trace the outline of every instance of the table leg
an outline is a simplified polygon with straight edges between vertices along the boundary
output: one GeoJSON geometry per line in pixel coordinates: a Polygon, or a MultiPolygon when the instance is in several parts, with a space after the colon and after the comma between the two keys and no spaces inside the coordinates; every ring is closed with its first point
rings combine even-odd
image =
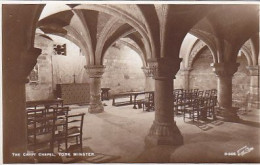
{"type": "Polygon", "coordinates": [[[113,107],[115,104],[115,98],[113,98],[112,105],[113,107]]]}
{"type": "Polygon", "coordinates": [[[136,99],[137,95],[134,95],[134,104],[133,109],[137,109],[136,104],[136,99]]]}

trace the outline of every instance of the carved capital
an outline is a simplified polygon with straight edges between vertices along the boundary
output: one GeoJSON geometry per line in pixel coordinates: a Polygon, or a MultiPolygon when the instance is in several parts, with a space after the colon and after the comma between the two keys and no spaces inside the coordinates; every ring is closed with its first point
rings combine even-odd
{"type": "Polygon", "coordinates": [[[29,82],[27,77],[30,73],[35,65],[36,65],[38,56],[40,55],[42,50],[37,48],[30,48],[30,49],[25,51],[21,53],[21,55],[19,63],[15,63],[15,67],[10,68],[9,70],[9,74],[15,73],[16,76],[11,76],[12,81],[22,83],[27,83],[29,82]]]}
{"type": "Polygon", "coordinates": [[[259,70],[259,66],[247,66],[248,71],[249,69],[250,76],[258,76],[260,71],[259,70]]]}
{"type": "Polygon", "coordinates": [[[25,77],[27,77],[30,73],[34,66],[36,65],[38,56],[41,54],[42,50],[38,48],[32,48],[26,51],[27,52],[22,53],[21,65],[21,69],[23,72],[25,77]]]}
{"type": "Polygon", "coordinates": [[[148,61],[149,69],[151,73],[152,74],[154,79],[158,79],[169,78],[173,79],[180,68],[180,62],[183,60],[179,58],[174,59],[172,58],[159,58],[161,59],[150,60],[148,61]]]}
{"type": "Polygon", "coordinates": [[[219,77],[232,77],[235,72],[237,72],[238,68],[238,66],[241,64],[237,63],[213,63],[212,62],[211,67],[213,67],[213,70],[215,74],[219,77]]]}
{"type": "Polygon", "coordinates": [[[101,78],[105,70],[105,66],[101,65],[87,65],[89,66],[85,66],[86,71],[87,69],[87,73],[88,73],[90,78],[101,78]]]}
{"type": "Polygon", "coordinates": [[[152,77],[153,76],[150,68],[148,67],[142,67],[142,69],[146,77],[152,77]]]}

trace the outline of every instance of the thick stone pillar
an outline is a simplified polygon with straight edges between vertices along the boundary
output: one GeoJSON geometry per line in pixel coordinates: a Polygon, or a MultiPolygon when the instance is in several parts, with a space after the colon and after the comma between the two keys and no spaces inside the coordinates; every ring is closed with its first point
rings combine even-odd
{"type": "Polygon", "coordinates": [[[28,81],[27,77],[35,65],[37,61],[37,57],[40,55],[41,51],[40,49],[33,48],[20,54],[23,58],[19,62],[19,58],[16,59],[9,54],[9,60],[6,55],[3,61],[5,66],[3,70],[3,105],[3,131],[4,161],[6,162],[13,163],[32,162],[28,157],[18,156],[17,157],[12,155],[14,153],[23,153],[27,152],[27,118],[25,102],[26,102],[25,95],[25,85],[28,81]],[[11,58],[14,61],[9,62],[11,58]]]}
{"type": "Polygon", "coordinates": [[[181,70],[183,77],[183,82],[184,80],[183,84],[184,82],[184,88],[185,90],[189,90],[190,88],[190,78],[189,80],[190,73],[192,69],[193,68],[184,68],[181,70]]]}
{"type": "Polygon", "coordinates": [[[155,89],[155,84],[154,80],[152,76],[151,69],[150,71],[149,67],[142,67],[143,72],[144,72],[146,77],[145,84],[145,91],[154,91],[155,89]]]}
{"type": "Polygon", "coordinates": [[[101,101],[101,78],[104,72],[105,68],[103,65],[88,65],[90,66],[85,66],[86,70],[87,68],[87,73],[89,74],[90,80],[90,105],[88,111],[90,113],[100,113],[104,111],[104,108],[101,101]]]}
{"type": "Polygon", "coordinates": [[[145,140],[147,146],[166,145],[179,145],[183,144],[183,138],[174,120],[173,105],[173,79],[175,75],[179,69],[181,59],[158,59],[157,61],[153,61],[149,63],[151,71],[155,80],[155,119],[145,140]]]}
{"type": "Polygon", "coordinates": [[[29,163],[28,157],[18,156],[13,156],[12,153],[22,153],[27,152],[27,118],[25,106],[25,83],[28,82],[27,77],[37,62],[37,57],[41,54],[41,50],[33,48],[35,26],[41,11],[44,5],[14,5],[2,5],[2,55],[2,69],[3,73],[2,77],[3,101],[2,115],[3,123],[3,155],[2,153],[3,163],[22,163],[26,162],[29,163]]]}
{"type": "Polygon", "coordinates": [[[259,66],[248,66],[247,69],[249,70],[250,74],[250,82],[249,91],[249,95],[247,99],[248,99],[248,109],[252,110],[253,109],[258,109],[260,108],[259,95],[259,66]]]}
{"type": "Polygon", "coordinates": [[[213,67],[213,70],[218,78],[217,91],[218,103],[220,108],[220,112],[221,116],[225,119],[224,120],[232,121],[240,119],[239,118],[237,114],[237,109],[239,108],[232,107],[232,80],[233,74],[237,71],[239,64],[240,63],[215,63],[210,65],[213,67]]]}

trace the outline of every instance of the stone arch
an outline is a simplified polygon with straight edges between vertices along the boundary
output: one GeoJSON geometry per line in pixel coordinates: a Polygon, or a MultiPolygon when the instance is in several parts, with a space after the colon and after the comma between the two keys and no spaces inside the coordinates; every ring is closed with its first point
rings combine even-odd
{"type": "MultiPolygon", "coordinates": [[[[82,37],[83,41],[86,41],[86,44],[85,45],[87,49],[86,52],[89,54],[85,54],[85,55],[88,60],[87,59],[87,64],[93,64],[95,60],[95,56],[92,44],[92,42],[89,29],[87,24],[81,11],[77,10],[72,10],[80,21],[78,21],[82,24],[80,24],[82,27],[82,31],[81,31],[85,37],[84,36],[85,40],[82,37]]],[[[77,32],[77,33],[80,37],[81,39],[81,35],[77,32]]]]}
{"type": "MultiPolygon", "coordinates": [[[[88,5],[80,5],[73,8],[76,9],[82,9],[93,10],[106,13],[121,19],[125,20],[126,22],[127,23],[139,32],[144,39],[145,49],[146,47],[147,52],[151,52],[149,50],[152,50],[149,36],[148,35],[146,29],[143,24],[134,18],[130,15],[127,14],[120,10],[110,6],[111,7],[106,6],[90,4],[86,4],[88,5]]],[[[152,56],[155,56],[153,51],[152,53],[148,55],[152,56]]]]}
{"type": "MultiPolygon", "coordinates": [[[[70,12],[71,17],[70,15],[69,19],[71,20],[71,19],[75,18],[79,20],[79,24],[76,26],[82,29],[74,29],[77,27],[73,27],[73,23],[72,25],[66,25],[69,23],[62,23],[63,22],[62,20],[57,23],[51,17],[57,15],[57,13],[55,13],[46,17],[40,21],[39,21],[38,25],[40,29],[41,29],[45,32],[50,34],[54,32],[59,34],[63,33],[68,36],[70,32],[71,36],[70,38],[76,38],[73,40],[77,40],[79,42],[76,42],[77,44],[83,51],[87,61],[85,62],[90,63],[94,61],[94,57],[92,48],[92,44],[89,33],[88,27],[84,21],[83,17],[81,12],[79,11],[69,10],[67,9],[62,11],[63,13],[66,12],[70,12]],[[48,19],[52,20],[49,23],[48,19]],[[80,30],[81,34],[78,34],[80,30]],[[81,44],[78,43],[80,42],[81,44]]],[[[68,22],[70,20],[67,20],[64,22],[68,22]]]]}
{"type": "Polygon", "coordinates": [[[60,26],[57,26],[57,29],[49,31],[48,28],[50,27],[46,26],[43,26],[39,28],[42,29],[45,33],[50,34],[57,35],[65,38],[76,44],[76,45],[80,47],[83,52],[86,59],[86,62],[87,64],[90,63],[91,58],[89,57],[92,57],[88,55],[89,51],[87,45],[82,37],[73,27],[69,26],[64,27],[60,26]]]}
{"type": "Polygon", "coordinates": [[[247,60],[248,66],[249,66],[253,65],[252,54],[250,50],[251,49],[246,46],[244,44],[241,49],[241,50],[245,56],[247,60]]]}
{"type": "MultiPolygon", "coordinates": [[[[84,45],[78,40],[73,36],[69,35],[65,35],[61,33],[51,33],[49,34],[54,35],[62,37],[70,41],[76,45],[81,49],[83,53],[87,53],[84,45]]],[[[88,56],[85,55],[87,65],[88,63],[89,65],[89,60],[88,56]]]]}
{"type": "Polygon", "coordinates": [[[117,40],[130,34],[136,31],[133,29],[128,30],[130,29],[127,30],[117,34],[115,33],[114,35],[115,39],[111,38],[114,36],[110,37],[111,40],[109,42],[109,39],[107,40],[104,46],[102,52],[103,50],[101,58],[101,63],[102,65],[105,54],[106,50],[117,40]]]}
{"type": "MultiPolygon", "coordinates": [[[[103,60],[101,59],[102,57],[102,52],[106,41],[110,33],[113,28],[113,25],[118,21],[118,18],[114,17],[112,17],[106,24],[102,30],[100,34],[100,37],[98,39],[96,48],[95,53],[95,57],[97,62],[101,64],[103,60]]],[[[120,28],[118,27],[120,26],[116,26],[115,28],[114,26],[114,29],[120,28]]]]}
{"type": "Polygon", "coordinates": [[[249,39],[249,43],[250,41],[252,55],[253,65],[256,65],[260,63],[259,61],[258,63],[258,59],[260,55],[259,54],[259,49],[260,51],[259,46],[259,39],[260,33],[257,33],[249,39]]]}
{"type": "MultiPolygon", "coordinates": [[[[189,55],[186,62],[187,64],[186,63],[187,68],[192,68],[192,66],[195,60],[198,55],[204,48],[208,48],[208,47],[203,41],[199,40],[196,42],[195,43],[193,47],[190,54],[189,55]]],[[[212,54],[213,58],[214,60],[214,57],[212,54]]]]}
{"type": "Polygon", "coordinates": [[[215,63],[219,62],[219,59],[217,55],[217,48],[214,42],[214,39],[209,37],[209,35],[207,35],[200,31],[195,29],[191,29],[190,32],[191,34],[195,36],[201,40],[205,43],[206,43],[206,44],[210,50],[212,55],[213,55],[213,62],[215,63]]]}

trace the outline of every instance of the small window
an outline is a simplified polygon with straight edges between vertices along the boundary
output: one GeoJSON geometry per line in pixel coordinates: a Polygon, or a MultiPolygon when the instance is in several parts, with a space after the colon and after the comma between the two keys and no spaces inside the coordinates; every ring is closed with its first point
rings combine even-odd
{"type": "Polygon", "coordinates": [[[54,43],[53,48],[54,55],[62,55],[66,56],[66,44],[61,45],[55,44],[54,43]]]}

